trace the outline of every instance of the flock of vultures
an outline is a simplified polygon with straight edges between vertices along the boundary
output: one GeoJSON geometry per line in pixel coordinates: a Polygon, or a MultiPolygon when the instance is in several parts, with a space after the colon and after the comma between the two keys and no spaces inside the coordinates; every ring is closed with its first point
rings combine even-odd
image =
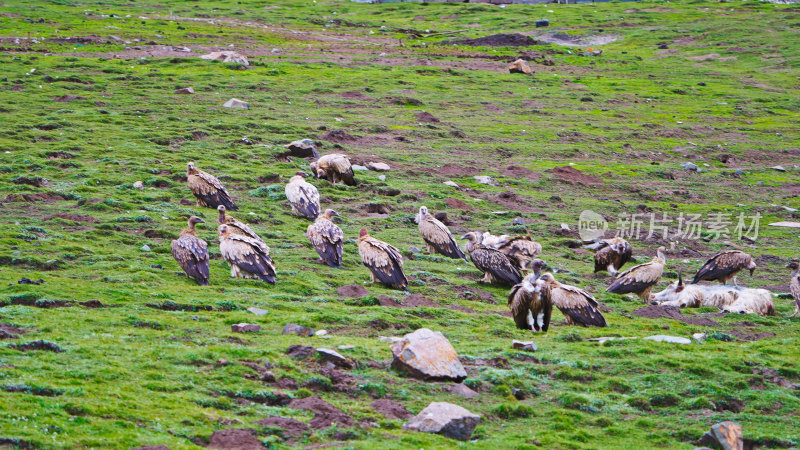
{"type": "MultiPolygon", "coordinates": [[[[421,236],[428,250],[455,259],[470,260],[484,275],[480,282],[511,285],[508,303],[518,328],[547,332],[553,305],[563,313],[568,324],[603,327],[607,324],[596,299],[583,289],[558,282],[552,273],[542,273],[548,264],[537,258],[543,247],[528,236],[493,235],[487,232],[469,232],[460,238],[467,241],[465,248],[468,259],[447,227],[422,205],[416,218],[421,236]]],[[[596,240],[586,248],[594,251],[594,272],[606,271],[615,278],[606,292],[638,295],[643,301],[678,306],[714,306],[729,312],[774,314],[771,292],[765,290],[739,288],[736,283],[736,274],[745,268],[752,274],[757,266],[751,256],[739,250],[723,251],[710,258],[699,270],[690,284],[685,285],[681,276],[665,290],[657,294],[650,293],[662,276],[666,261],[664,247],[660,247],[652,261],[618,272],[632,258],[633,248],[623,238],[596,240]],[[723,286],[697,285],[700,281],[718,280],[723,286]],[[732,279],[733,286],[726,285],[732,279]]],[[[270,256],[270,249],[263,239],[246,224],[230,216],[227,212],[238,210],[226,189],[216,177],[199,169],[190,161],[187,173],[188,185],[200,206],[217,208],[220,252],[231,268],[231,277],[257,279],[272,284],[276,282],[275,264],[270,256]]],[[[333,268],[341,268],[344,232],[333,220],[338,213],[331,209],[321,210],[318,189],[306,181],[306,173],[297,172],[285,187],[285,193],[294,214],[313,220],[307,229],[307,236],[323,262],[333,268]]],[[[359,257],[370,272],[372,283],[379,282],[392,288],[408,291],[408,282],[403,270],[403,257],[396,247],[369,235],[368,230],[362,227],[358,240],[359,257]]],[[[209,255],[206,242],[195,235],[195,225],[205,221],[193,215],[178,239],[172,241],[172,254],[184,271],[201,286],[209,283],[209,255]]],[[[309,164],[313,176],[334,183],[356,184],[349,158],[341,154],[328,154],[309,164]]],[[[796,304],[795,316],[800,310],[800,278],[797,261],[786,266],[793,270],[789,288],[796,304]]]]}

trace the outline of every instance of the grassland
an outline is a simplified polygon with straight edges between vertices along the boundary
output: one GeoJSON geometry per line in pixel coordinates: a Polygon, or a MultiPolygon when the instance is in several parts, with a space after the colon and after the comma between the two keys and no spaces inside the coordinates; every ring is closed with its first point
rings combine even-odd
{"type": "MultiPolygon", "coordinates": [[[[252,428],[267,445],[284,447],[324,444],[355,448],[688,448],[710,425],[726,419],[740,422],[749,441],[771,448],[799,445],[800,323],[788,298],[776,298],[777,317],[720,317],[705,309],[683,312],[688,317],[711,316],[719,327],[631,316],[642,304],[604,293],[608,278],[591,274],[591,255],[576,246],[575,224],[582,209],[596,210],[611,219],[635,212],[762,215],[756,243],[726,239],[756,256],[760,269],[740,282],[787,293],[787,261],[798,256],[798,230],[765,226],[770,222],[798,219],[798,175],[800,127],[798,8],[754,2],[652,2],[500,7],[459,3],[361,5],[344,1],[143,2],[5,1],[0,8],[0,151],[0,304],[0,322],[27,331],[0,344],[0,445],[41,448],[164,445],[174,449],[204,445],[216,429],[252,428]],[[586,288],[607,306],[608,330],[556,326],[543,336],[517,330],[505,312],[505,287],[477,285],[479,274],[470,264],[407,251],[423,246],[412,217],[421,204],[448,214],[454,234],[477,229],[514,234],[513,217],[522,216],[561,281],[586,288]],[[242,208],[235,217],[250,223],[267,240],[279,269],[277,286],[230,278],[211,225],[199,231],[211,248],[211,286],[201,287],[183,277],[168,248],[193,213],[213,223],[215,211],[195,206],[183,175],[188,160],[220,177],[242,208]],[[358,188],[317,182],[324,204],[339,211],[347,239],[343,271],[322,266],[303,234],[308,222],[290,215],[282,184],[308,160],[277,158],[289,141],[308,137],[320,142],[322,152],[346,152],[355,162],[382,161],[393,166],[383,182],[375,172],[357,172],[358,188]],[[464,362],[477,399],[455,397],[444,383],[419,382],[389,369],[390,350],[378,335],[401,335],[423,326],[446,333],[464,362]],[[340,298],[337,287],[370,281],[353,241],[362,226],[404,251],[412,289],[441,307],[391,308],[380,305],[379,295],[403,301],[403,294],[374,285],[362,299],[340,298]],[[483,417],[471,444],[405,431],[369,407],[375,398],[393,398],[415,414],[433,400],[456,402],[483,417]],[[318,395],[349,414],[359,425],[321,429],[290,443],[255,422],[272,414],[308,422],[312,414],[283,406],[281,399],[318,395]],[[599,57],[579,56],[588,47],[539,44],[521,48],[444,45],[442,41],[508,33],[555,33],[608,41],[599,57]],[[284,351],[295,344],[337,348],[358,363],[352,371],[326,371],[321,361],[290,359],[284,351]],[[689,335],[708,332],[707,341],[684,346],[638,340],[590,342],[596,336],[689,335]],[[233,49],[250,57],[250,68],[197,58],[208,50],[233,49]],[[331,339],[280,335],[288,322],[329,330],[331,339]],[[506,74],[507,63],[523,53],[533,61],[534,76],[506,74]],[[38,340],[56,343],[63,351],[19,351],[13,345],[38,340]],[[261,381],[247,361],[270,363],[277,382],[261,381]],[[540,349],[533,355],[510,350],[511,339],[533,339],[540,349]],[[236,334],[229,328],[240,321],[261,324],[260,333],[236,334]],[[221,108],[232,96],[252,103],[249,111],[221,108]],[[477,184],[473,175],[492,175],[497,186],[477,184]],[[533,27],[540,17],[551,20],[548,30],[533,27]],[[681,169],[682,162],[695,162],[702,172],[681,169]],[[253,306],[269,310],[264,317],[246,311],[253,306]],[[560,234],[560,223],[570,224],[574,232],[560,234]],[[194,95],[172,93],[191,85],[194,95]],[[17,284],[23,276],[43,284],[17,284]]],[[[662,285],[730,245],[706,239],[634,239],[636,259],[647,261],[659,245],[673,245],[662,285]]]]}

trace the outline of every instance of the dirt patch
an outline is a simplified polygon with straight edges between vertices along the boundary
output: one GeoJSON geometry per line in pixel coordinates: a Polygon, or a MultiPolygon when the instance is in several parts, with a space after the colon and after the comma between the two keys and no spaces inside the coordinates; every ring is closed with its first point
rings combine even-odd
{"type": "Polygon", "coordinates": [[[388,419],[406,419],[411,417],[414,415],[406,409],[402,404],[388,399],[381,399],[372,403],[371,406],[374,410],[388,419]]]}
{"type": "Polygon", "coordinates": [[[348,393],[355,392],[358,385],[358,380],[347,373],[335,368],[328,367],[324,367],[317,371],[317,373],[329,379],[331,383],[329,384],[320,382],[313,379],[306,384],[305,387],[317,391],[322,391],[331,392],[329,391],[348,393]]]}
{"type": "Polygon", "coordinates": [[[667,318],[690,324],[702,326],[722,326],[717,322],[707,318],[697,317],[687,317],[682,314],[679,308],[672,306],[667,306],[651,305],[635,310],[631,314],[638,317],[654,319],[655,318],[667,318]]]}
{"type": "Polygon", "coordinates": [[[455,209],[472,210],[473,208],[463,201],[459,199],[453,198],[446,198],[444,201],[450,209],[455,209]]]}
{"type": "Polygon", "coordinates": [[[491,292],[484,291],[471,287],[464,285],[459,285],[452,287],[459,297],[470,300],[478,299],[484,302],[492,303],[496,303],[491,292]]]}
{"type": "Polygon", "coordinates": [[[59,194],[45,193],[33,193],[29,194],[15,193],[9,195],[5,197],[4,202],[35,202],[42,201],[49,202],[61,200],[65,200],[65,198],[59,194]]]}
{"type": "Polygon", "coordinates": [[[468,307],[466,307],[458,305],[447,305],[446,307],[449,309],[453,310],[467,313],[474,314],[476,313],[476,311],[468,307]]]}
{"type": "Polygon", "coordinates": [[[506,208],[520,212],[527,212],[538,211],[532,207],[529,203],[512,191],[506,191],[492,197],[491,200],[506,208]]]}
{"type": "Polygon", "coordinates": [[[445,164],[439,168],[434,168],[432,171],[431,168],[421,168],[421,170],[427,172],[431,172],[447,177],[473,176],[478,174],[480,171],[480,169],[474,167],[464,166],[460,166],[453,164],[445,164]]]}
{"type": "Polygon", "coordinates": [[[549,171],[554,179],[572,184],[589,185],[599,184],[603,182],[598,177],[587,175],[576,169],[570,166],[563,166],[559,167],[555,167],[549,171]]]}
{"type": "Polygon", "coordinates": [[[300,399],[294,399],[287,405],[291,408],[310,411],[316,413],[309,424],[312,429],[321,429],[326,428],[334,424],[341,426],[352,426],[355,422],[352,418],[337,408],[316,396],[300,399]]]}
{"type": "Polygon", "coordinates": [[[306,359],[315,354],[317,350],[311,346],[295,345],[291,345],[286,351],[287,355],[293,358],[302,359],[306,359]]]}
{"type": "Polygon", "coordinates": [[[341,297],[356,298],[364,297],[370,295],[370,293],[367,289],[360,285],[346,285],[338,288],[337,292],[341,297]]]}
{"type": "Polygon", "coordinates": [[[412,294],[405,297],[402,302],[402,307],[439,307],[440,305],[430,300],[419,294],[412,294]]]}
{"type": "Polygon", "coordinates": [[[21,328],[15,327],[9,324],[3,323],[0,326],[0,340],[9,339],[15,339],[19,338],[19,335],[26,333],[26,330],[21,328]]]}
{"type": "Polygon", "coordinates": [[[494,47],[507,47],[512,46],[516,47],[523,46],[531,46],[539,44],[534,38],[517,33],[511,33],[509,34],[498,34],[472,39],[451,40],[442,42],[442,44],[451,45],[481,46],[494,47]]]}
{"type": "Polygon", "coordinates": [[[222,449],[231,449],[246,450],[263,449],[265,448],[258,438],[254,430],[244,429],[228,429],[224,430],[218,430],[212,433],[207,448],[222,449]]]}
{"type": "Polygon", "coordinates": [[[320,136],[320,139],[336,143],[352,143],[358,141],[358,138],[355,137],[343,130],[332,130],[327,132],[320,136]]]}
{"type": "Polygon", "coordinates": [[[748,341],[754,341],[766,338],[776,337],[776,333],[772,332],[761,332],[752,334],[744,333],[737,331],[729,331],[729,334],[740,339],[748,341]]]}
{"type": "Polygon", "coordinates": [[[763,381],[764,382],[775,384],[785,388],[796,389],[800,389],[800,384],[794,383],[780,376],[777,370],[766,367],[760,366],[754,363],[745,360],[745,365],[754,366],[752,370],[752,374],[762,376],[763,382],[760,380],[752,380],[749,382],[751,389],[755,389],[759,390],[764,389],[763,381]]]}
{"type": "Polygon", "coordinates": [[[308,426],[304,423],[294,419],[281,417],[281,416],[270,415],[268,418],[257,421],[255,423],[262,426],[272,428],[276,428],[280,429],[279,436],[287,442],[294,442],[305,435],[309,430],[308,426]]]}
{"type": "Polygon", "coordinates": [[[83,302],[79,302],[80,305],[90,309],[99,308],[103,308],[107,306],[103,304],[98,300],[90,300],[83,302]]]}
{"type": "Polygon", "coordinates": [[[417,113],[416,116],[417,120],[424,123],[439,123],[440,121],[441,120],[431,114],[423,111],[424,112],[417,113]]]}
{"type": "Polygon", "coordinates": [[[45,221],[50,220],[54,218],[61,218],[67,220],[78,222],[95,223],[99,222],[99,220],[89,215],[74,214],[62,213],[58,213],[44,218],[45,221]]]}
{"type": "Polygon", "coordinates": [[[341,97],[350,99],[367,100],[372,100],[372,98],[363,93],[359,91],[347,91],[339,94],[341,97]]]}
{"type": "Polygon", "coordinates": [[[43,351],[62,352],[64,351],[61,347],[54,343],[42,340],[37,340],[26,343],[20,344],[15,344],[8,347],[21,351],[25,352],[30,351],[43,351]]]}
{"type": "Polygon", "coordinates": [[[532,181],[538,181],[541,176],[541,174],[532,171],[526,168],[512,165],[500,170],[500,173],[503,175],[514,178],[521,178],[526,179],[532,181]]]}
{"type": "Polygon", "coordinates": [[[53,101],[56,102],[69,102],[77,100],[86,100],[86,98],[84,97],[73,95],[62,95],[64,96],[59,96],[55,97],[53,101]]]}
{"type": "Polygon", "coordinates": [[[536,37],[541,41],[566,46],[578,47],[579,46],[600,46],[609,44],[619,40],[620,36],[608,34],[609,35],[585,36],[574,36],[564,33],[555,33],[551,34],[547,34],[536,37]]]}

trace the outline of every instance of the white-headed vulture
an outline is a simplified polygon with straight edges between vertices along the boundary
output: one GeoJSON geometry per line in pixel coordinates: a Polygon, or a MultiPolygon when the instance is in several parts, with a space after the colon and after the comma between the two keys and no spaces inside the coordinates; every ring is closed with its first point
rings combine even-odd
{"type": "Polygon", "coordinates": [[[232,233],[228,225],[220,225],[218,229],[219,235],[221,256],[231,265],[231,276],[237,278],[259,279],[275,285],[276,277],[275,266],[269,254],[269,247],[262,241],[245,236],[232,233]]]}
{"type": "Polygon", "coordinates": [[[800,263],[795,261],[790,263],[785,267],[792,269],[791,279],[789,284],[790,288],[790,292],[794,300],[796,308],[794,312],[790,317],[796,316],[800,311],[800,263]]]}
{"type": "Polygon", "coordinates": [[[460,258],[467,262],[467,258],[461,250],[447,226],[430,214],[427,207],[421,206],[417,217],[418,227],[421,235],[426,244],[428,251],[439,253],[450,258],[456,259],[460,258]]]}
{"type": "Polygon", "coordinates": [[[461,239],[468,239],[466,249],[474,265],[483,272],[484,276],[481,282],[488,283],[501,283],[513,286],[521,282],[522,276],[519,270],[514,266],[506,255],[500,251],[489,248],[485,248],[482,244],[483,235],[479,232],[471,232],[464,235],[461,239]]]}
{"type": "Polygon", "coordinates": [[[209,281],[209,253],[207,247],[207,243],[203,240],[195,236],[195,225],[198,223],[204,223],[204,220],[195,216],[191,216],[188,221],[188,227],[182,231],[179,238],[171,242],[171,247],[173,256],[187,275],[195,280],[200,285],[208,285],[209,281]]]}
{"type": "Polygon", "coordinates": [[[732,278],[735,286],[737,285],[736,280],[736,276],[741,270],[745,269],[749,270],[751,277],[757,266],[752,257],[747,253],[737,250],[731,250],[718,253],[708,260],[704,264],[695,275],[692,284],[695,284],[703,280],[708,281],[718,280],[720,283],[725,284],[732,278]]]}
{"type": "Polygon", "coordinates": [[[234,218],[226,213],[226,209],[224,205],[217,206],[219,212],[218,221],[219,225],[227,224],[230,234],[245,236],[257,240],[264,242],[261,237],[246,224],[234,218]]]}
{"type": "Polygon", "coordinates": [[[618,275],[612,284],[607,289],[607,293],[626,294],[631,293],[636,294],[646,303],[649,299],[649,295],[653,287],[659,280],[663,272],[665,264],[665,247],[659,247],[656,257],[652,261],[638,265],[618,275]]]}
{"type": "Polygon", "coordinates": [[[187,166],[187,182],[189,187],[200,206],[216,208],[223,204],[228,210],[237,211],[238,207],[234,204],[232,199],[226,189],[218,179],[212,175],[196,168],[194,162],[189,162],[187,166]]]}
{"type": "Polygon", "coordinates": [[[290,180],[285,189],[286,196],[290,203],[293,213],[304,216],[312,220],[316,219],[320,212],[320,200],[319,193],[316,187],[305,181],[306,174],[302,172],[297,172],[290,180]]]}
{"type": "Polygon", "coordinates": [[[536,282],[536,287],[545,304],[549,303],[559,309],[567,319],[567,323],[587,327],[591,326],[600,327],[606,327],[607,325],[604,317],[600,311],[596,299],[586,291],[576,287],[562,284],[555,279],[552,273],[547,273],[540,276],[536,282]]]}
{"type": "Polygon", "coordinates": [[[525,277],[522,282],[512,287],[508,299],[508,304],[515,322],[516,328],[530,330],[532,326],[535,331],[548,331],[552,309],[552,303],[545,303],[535,288],[535,283],[541,274],[542,269],[547,265],[544,261],[537,259],[531,263],[532,272],[525,277]],[[542,315],[541,323],[539,323],[539,316],[542,315]]]}
{"type": "Polygon", "coordinates": [[[333,184],[342,183],[354,187],[356,183],[352,166],[347,156],[342,154],[329,154],[321,157],[316,161],[310,164],[312,172],[316,177],[326,179],[333,184]]]}
{"type": "Polygon", "coordinates": [[[332,268],[341,268],[342,260],[344,234],[340,227],[335,224],[331,219],[335,216],[340,216],[337,212],[331,209],[326,209],[323,214],[319,215],[314,223],[310,224],[307,229],[307,235],[310,241],[322,260],[332,268]]]}
{"type": "Polygon", "coordinates": [[[374,283],[376,279],[383,284],[396,289],[402,289],[408,291],[408,282],[403,270],[403,259],[401,254],[396,248],[385,242],[376,239],[370,236],[365,228],[361,228],[360,235],[358,241],[359,254],[363,263],[370,271],[372,283],[374,283]]]}
{"type": "Polygon", "coordinates": [[[632,246],[624,239],[617,237],[609,239],[603,239],[584,247],[594,251],[594,273],[606,270],[610,276],[616,275],[621,267],[631,259],[632,255],[632,246]]]}

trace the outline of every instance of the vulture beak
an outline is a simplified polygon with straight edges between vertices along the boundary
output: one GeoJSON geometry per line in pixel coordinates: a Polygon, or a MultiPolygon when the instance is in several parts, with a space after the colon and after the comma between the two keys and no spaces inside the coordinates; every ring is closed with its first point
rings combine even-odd
{"type": "Polygon", "coordinates": [[[461,240],[470,239],[472,237],[472,233],[468,233],[460,237],[461,240]]]}
{"type": "Polygon", "coordinates": [[[197,217],[199,218],[196,218],[196,221],[199,223],[205,223],[205,221],[201,218],[197,217]]]}
{"type": "Polygon", "coordinates": [[[334,216],[338,217],[339,215],[339,213],[335,211],[331,211],[331,215],[334,216]]]}

